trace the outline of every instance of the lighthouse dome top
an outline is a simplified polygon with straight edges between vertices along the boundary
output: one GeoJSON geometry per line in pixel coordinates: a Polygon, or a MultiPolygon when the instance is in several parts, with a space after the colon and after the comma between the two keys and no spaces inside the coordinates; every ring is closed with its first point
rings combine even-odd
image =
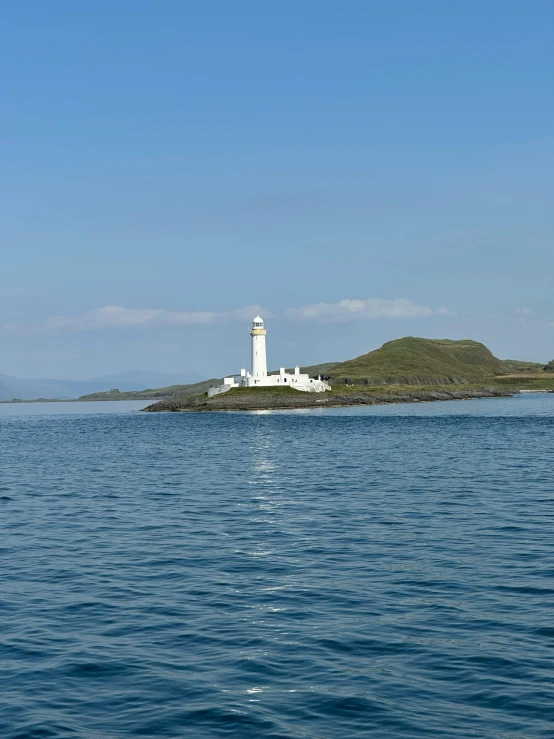
{"type": "Polygon", "coordinates": [[[253,325],[254,327],[263,326],[263,320],[258,314],[253,320],[253,325]]]}

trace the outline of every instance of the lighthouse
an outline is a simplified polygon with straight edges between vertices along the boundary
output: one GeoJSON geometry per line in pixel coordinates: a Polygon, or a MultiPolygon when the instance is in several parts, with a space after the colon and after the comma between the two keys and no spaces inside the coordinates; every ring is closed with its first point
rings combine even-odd
{"type": "Polygon", "coordinates": [[[252,328],[250,333],[252,341],[252,377],[256,379],[267,378],[266,341],[266,332],[263,320],[260,316],[256,316],[253,321],[252,328]]]}
{"type": "Polygon", "coordinates": [[[263,320],[260,316],[256,316],[253,321],[250,333],[251,339],[252,363],[252,372],[248,372],[246,368],[242,368],[239,375],[225,376],[222,384],[209,386],[208,393],[209,398],[236,388],[257,388],[264,387],[289,388],[304,392],[323,392],[331,389],[330,385],[320,379],[310,378],[308,373],[301,373],[298,364],[294,369],[294,373],[287,372],[284,366],[280,367],[279,373],[268,374],[267,370],[266,347],[266,331],[263,320]]]}

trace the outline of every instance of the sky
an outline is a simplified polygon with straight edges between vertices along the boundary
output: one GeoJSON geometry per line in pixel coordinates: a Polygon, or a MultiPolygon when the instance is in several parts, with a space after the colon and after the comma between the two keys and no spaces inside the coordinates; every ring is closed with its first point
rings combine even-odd
{"type": "Polygon", "coordinates": [[[3,4],[0,36],[0,373],[25,377],[85,378],[134,369],[176,372],[193,369],[209,377],[236,371],[249,361],[249,326],[257,311],[266,319],[269,367],[348,359],[405,335],[474,339],[486,343],[497,356],[547,362],[554,357],[554,4],[549,0],[414,1],[210,0],[202,3],[185,0],[25,0],[3,4]]]}

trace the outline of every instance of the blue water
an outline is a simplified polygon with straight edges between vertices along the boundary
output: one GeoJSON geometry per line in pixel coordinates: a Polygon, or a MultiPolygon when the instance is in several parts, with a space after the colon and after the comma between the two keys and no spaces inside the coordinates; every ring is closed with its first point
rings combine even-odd
{"type": "Polygon", "coordinates": [[[338,739],[358,737],[554,737],[554,395],[530,395],[509,399],[276,413],[140,414],[140,403],[0,406],[0,738],[16,739],[152,737],[338,739]]]}

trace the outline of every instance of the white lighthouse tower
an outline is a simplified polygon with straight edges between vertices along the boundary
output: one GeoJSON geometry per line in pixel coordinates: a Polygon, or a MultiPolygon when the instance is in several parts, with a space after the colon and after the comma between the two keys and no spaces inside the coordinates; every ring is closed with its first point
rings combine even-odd
{"type": "Polygon", "coordinates": [[[266,339],[266,332],[263,320],[260,316],[256,316],[253,321],[252,328],[250,334],[252,338],[252,377],[258,380],[267,377],[266,339]]]}

